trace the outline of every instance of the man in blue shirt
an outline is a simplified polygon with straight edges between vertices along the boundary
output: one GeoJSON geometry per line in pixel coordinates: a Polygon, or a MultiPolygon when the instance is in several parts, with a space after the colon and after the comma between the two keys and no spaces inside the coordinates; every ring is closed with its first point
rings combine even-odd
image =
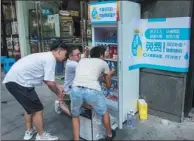
{"type": "MultiPolygon", "coordinates": [[[[75,75],[75,71],[79,61],[82,58],[87,57],[88,53],[88,49],[86,46],[84,53],[85,54],[81,54],[79,49],[78,46],[71,46],[68,50],[68,57],[69,57],[66,63],[65,70],[64,88],[66,94],[69,95],[71,94],[71,89],[72,85],[75,75]]],[[[68,107],[67,106],[64,102],[65,101],[61,101],[57,100],[55,102],[55,112],[59,114],[63,113],[62,112],[62,111],[66,113],[67,115],[71,116],[71,114],[68,107]]]]}

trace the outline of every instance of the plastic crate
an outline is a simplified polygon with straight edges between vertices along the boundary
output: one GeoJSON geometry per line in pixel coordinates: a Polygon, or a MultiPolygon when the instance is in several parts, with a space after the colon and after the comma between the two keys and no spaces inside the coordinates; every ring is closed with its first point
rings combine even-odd
{"type": "Polygon", "coordinates": [[[1,56],[1,64],[5,64],[4,63],[7,58],[6,56],[1,56]]]}
{"type": "Polygon", "coordinates": [[[7,58],[6,60],[5,58],[4,65],[4,72],[5,74],[9,71],[12,66],[16,61],[14,58],[7,58]]]}

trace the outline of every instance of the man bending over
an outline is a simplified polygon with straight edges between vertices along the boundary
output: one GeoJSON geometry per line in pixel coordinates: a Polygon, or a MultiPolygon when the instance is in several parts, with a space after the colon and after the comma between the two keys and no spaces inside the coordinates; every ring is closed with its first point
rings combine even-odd
{"type": "Polygon", "coordinates": [[[113,130],[111,130],[111,127],[109,114],[107,110],[106,100],[101,90],[101,87],[98,81],[99,77],[103,74],[105,79],[107,89],[111,87],[111,76],[113,75],[114,71],[114,70],[110,71],[109,68],[108,64],[103,60],[104,58],[105,52],[105,48],[101,47],[102,46],[98,46],[93,48],[92,48],[90,52],[90,57],[92,58],[85,58],[80,60],[78,64],[76,69],[75,78],[73,82],[71,94],[71,112],[72,116],[73,132],[74,140],[79,140],[79,136],[80,122],[79,117],[80,113],[80,109],[83,103],[86,103],[92,106],[96,112],[98,114],[103,117],[103,120],[104,126],[107,132],[107,135],[106,140],[111,140],[116,136],[116,132],[113,130]]]}
{"type": "Polygon", "coordinates": [[[24,115],[26,123],[26,130],[24,140],[30,140],[37,131],[38,133],[35,140],[58,140],[58,137],[52,136],[44,130],[43,125],[43,106],[35,90],[35,87],[43,82],[47,85],[49,89],[57,95],[59,99],[63,99],[64,94],[63,91],[64,91],[55,81],[55,71],[56,61],[63,62],[66,57],[67,49],[67,45],[58,41],[52,45],[50,52],[35,53],[24,57],[19,60],[14,64],[6,75],[3,82],[8,90],[15,98],[21,105],[25,111],[24,115]],[[32,125],[32,123],[36,128],[35,130],[32,125]]]}
{"type": "MultiPolygon", "coordinates": [[[[65,94],[70,95],[71,93],[72,84],[75,77],[75,71],[79,61],[80,61],[81,58],[84,58],[88,56],[88,47],[85,47],[84,52],[84,54],[81,54],[79,49],[78,46],[70,46],[67,53],[68,59],[66,63],[65,69],[65,73],[64,86],[65,94]]],[[[65,101],[61,101],[57,100],[55,102],[55,111],[57,114],[61,114],[63,112],[70,116],[71,116],[71,114],[69,108],[64,102],[65,101]]]]}

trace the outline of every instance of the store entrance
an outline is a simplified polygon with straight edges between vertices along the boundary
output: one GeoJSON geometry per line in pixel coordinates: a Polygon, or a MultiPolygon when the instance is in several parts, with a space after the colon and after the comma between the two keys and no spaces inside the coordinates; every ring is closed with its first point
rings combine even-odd
{"type": "Polygon", "coordinates": [[[29,24],[29,39],[30,49],[31,53],[35,53],[39,52],[48,51],[50,50],[50,45],[52,42],[52,38],[57,37],[57,35],[60,33],[56,33],[55,17],[55,14],[59,12],[58,11],[60,5],[60,1],[34,1],[29,1],[27,5],[28,16],[29,24]]]}
{"type": "MultiPolygon", "coordinates": [[[[69,5],[73,5],[68,1],[64,2],[60,1],[34,1],[36,2],[29,1],[28,4],[29,18],[28,16],[29,22],[29,41],[31,52],[32,53],[47,51],[49,51],[50,47],[51,43],[52,45],[53,40],[58,39],[63,40],[63,41],[68,43],[72,43],[75,38],[80,36],[80,24],[79,11],[71,10],[69,6],[69,5]]],[[[79,6],[79,1],[78,3],[78,8],[79,6]]]]}

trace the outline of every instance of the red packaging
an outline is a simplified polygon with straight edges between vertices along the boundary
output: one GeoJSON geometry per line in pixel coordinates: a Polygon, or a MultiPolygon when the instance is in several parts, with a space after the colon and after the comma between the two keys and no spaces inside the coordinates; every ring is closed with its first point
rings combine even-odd
{"type": "Polygon", "coordinates": [[[113,49],[113,54],[116,55],[117,55],[117,46],[114,46],[113,49]]]}
{"type": "Polygon", "coordinates": [[[113,58],[113,55],[114,49],[112,45],[109,46],[110,48],[109,47],[110,51],[109,49],[110,58],[113,58]]]}

